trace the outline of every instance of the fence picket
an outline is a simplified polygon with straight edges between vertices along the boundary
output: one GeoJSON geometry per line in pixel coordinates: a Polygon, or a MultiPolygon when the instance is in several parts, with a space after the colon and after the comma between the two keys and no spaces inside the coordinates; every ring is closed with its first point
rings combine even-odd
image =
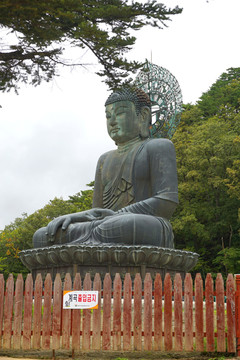
{"type": "Polygon", "coordinates": [[[193,287],[192,278],[190,273],[187,273],[185,277],[184,286],[184,313],[185,333],[185,351],[193,351],[193,287]]]}
{"type": "Polygon", "coordinates": [[[174,323],[175,341],[174,345],[175,351],[182,351],[183,349],[183,340],[182,319],[182,280],[181,276],[178,272],[175,276],[174,281],[174,323]]]}
{"type": "Polygon", "coordinates": [[[41,317],[42,303],[42,287],[43,287],[41,274],[37,274],[36,281],[35,280],[34,300],[34,305],[33,326],[33,348],[38,350],[41,346],[41,321],[42,315],[41,317]]]}
{"type": "MultiPolygon", "coordinates": [[[[83,323],[82,334],[82,349],[85,350],[90,350],[91,341],[90,341],[91,321],[91,310],[89,309],[84,309],[83,312],[83,320],[82,325],[83,323]]],[[[89,273],[86,273],[83,283],[83,289],[87,291],[90,291],[92,286],[91,278],[89,273]]]]}
{"type": "Polygon", "coordinates": [[[51,317],[51,312],[52,292],[52,282],[51,275],[48,273],[45,279],[44,284],[44,300],[43,315],[42,336],[42,348],[45,349],[50,349],[50,337],[52,320],[51,317]]]}
{"type": "Polygon", "coordinates": [[[144,280],[144,350],[152,350],[152,279],[150,273],[147,273],[144,280]]]}
{"type": "Polygon", "coordinates": [[[235,293],[235,303],[236,305],[235,312],[236,332],[236,354],[239,358],[240,356],[240,274],[236,274],[235,277],[236,292],[235,293]]]}
{"type": "Polygon", "coordinates": [[[165,351],[169,351],[172,350],[172,284],[171,277],[169,273],[168,272],[165,276],[164,283],[164,347],[165,351]]]}
{"type": "Polygon", "coordinates": [[[99,273],[98,273],[96,274],[95,275],[93,285],[93,290],[98,291],[98,309],[94,310],[93,315],[93,332],[92,345],[92,349],[99,350],[101,349],[101,292],[102,286],[101,279],[99,273]]]}
{"type": "MultiPolygon", "coordinates": [[[[70,348],[70,344],[71,324],[71,314],[72,310],[68,309],[63,309],[62,312],[62,348],[64,349],[68,349],[70,348]]],[[[71,291],[72,289],[72,282],[71,277],[69,273],[68,272],[65,276],[64,282],[64,286],[63,290],[66,291],[71,291]]]]}
{"type": "Polygon", "coordinates": [[[155,278],[154,285],[154,350],[162,350],[162,281],[161,277],[159,273],[157,273],[155,278]]]}
{"type": "Polygon", "coordinates": [[[109,273],[108,272],[105,276],[103,286],[103,328],[102,345],[102,349],[105,350],[110,350],[111,348],[111,295],[112,281],[109,273]]]}
{"type": "Polygon", "coordinates": [[[24,307],[23,328],[23,345],[22,343],[23,350],[27,350],[31,349],[31,340],[32,320],[32,314],[33,294],[33,279],[31,274],[28,274],[25,282],[25,286],[24,307]]]}
{"type": "Polygon", "coordinates": [[[232,274],[229,274],[227,278],[226,286],[227,306],[227,347],[228,352],[235,352],[236,350],[236,341],[235,320],[235,292],[234,279],[232,274]]]}
{"type": "Polygon", "coordinates": [[[134,331],[134,350],[136,350],[141,351],[142,349],[142,281],[141,277],[139,273],[137,273],[134,280],[134,331]]]}
{"type": "Polygon", "coordinates": [[[197,273],[195,279],[195,323],[196,333],[195,337],[196,339],[196,350],[199,351],[204,351],[204,347],[203,338],[204,335],[203,330],[203,284],[202,279],[200,273],[197,273]]]}
{"type": "Polygon", "coordinates": [[[120,350],[121,348],[121,306],[122,286],[122,282],[119,274],[118,272],[115,276],[114,283],[113,304],[113,350],[120,350]]]}
{"type": "Polygon", "coordinates": [[[2,337],[3,321],[3,317],[4,301],[4,279],[3,274],[0,274],[0,349],[2,346],[2,337]]]}
{"type": "Polygon", "coordinates": [[[62,304],[62,283],[61,278],[59,273],[57,273],[55,279],[54,284],[53,305],[53,316],[52,323],[53,321],[52,327],[53,331],[52,340],[52,346],[53,350],[58,350],[60,347],[61,324],[62,304]]]}
{"type": "MultiPolygon", "coordinates": [[[[75,350],[79,350],[80,348],[80,337],[81,317],[81,310],[79,309],[73,309],[72,312],[72,349],[75,350]]],[[[81,280],[80,273],[76,273],[74,280],[73,286],[73,290],[80,291],[81,289],[81,280]]]]}
{"type": "Polygon", "coordinates": [[[225,352],[225,326],[224,305],[224,285],[222,276],[219,272],[216,279],[216,297],[217,317],[217,351],[220,352],[225,352]]]}
{"type": "MultiPolygon", "coordinates": [[[[144,350],[152,350],[153,340],[152,318],[154,318],[154,350],[162,350],[162,280],[160,274],[156,274],[154,284],[154,303],[152,295],[152,280],[151,275],[147,273],[144,280],[144,302],[142,298],[142,280],[139,272],[134,278],[134,299],[132,299],[132,281],[129,273],[125,276],[122,296],[122,281],[119,274],[115,275],[113,290],[110,274],[105,275],[103,286],[103,314],[101,314],[101,279],[99,274],[95,274],[93,289],[99,292],[99,308],[93,310],[93,328],[91,337],[91,309],[83,310],[82,331],[81,335],[81,310],[62,310],[62,281],[58,273],[54,282],[53,305],[53,313],[51,317],[52,291],[52,280],[49,273],[45,279],[44,286],[44,299],[42,303],[43,285],[41,274],[36,276],[34,295],[32,274],[28,274],[25,284],[25,291],[23,299],[23,289],[24,283],[21,273],[17,278],[14,297],[14,281],[13,276],[9,275],[4,294],[4,278],[0,273],[0,345],[5,349],[24,349],[51,349],[56,350],[61,348],[77,350],[100,350],[102,345],[102,350],[111,350],[111,342],[113,342],[113,350],[126,351],[132,350],[132,341],[135,350],[142,350],[142,335],[143,335],[144,350]],[[132,300],[134,305],[134,317],[132,323],[132,300]],[[143,320],[144,328],[142,333],[142,306],[144,316],[143,320]],[[103,315],[103,328],[101,333],[101,319],[103,315]],[[111,333],[111,319],[113,315],[113,327],[111,333]],[[113,307],[111,307],[112,290],[113,292],[113,307]],[[152,303],[154,307],[154,313],[152,317],[152,303]],[[123,300],[123,315],[121,314],[123,300]],[[62,335],[62,345],[59,343],[62,335]],[[34,310],[32,308],[34,298],[34,310]]],[[[174,351],[183,351],[183,335],[185,351],[193,351],[193,336],[196,340],[196,351],[204,351],[204,329],[206,325],[206,352],[215,350],[214,321],[216,321],[217,352],[225,352],[227,338],[227,351],[231,353],[236,351],[236,336],[239,336],[236,318],[240,304],[238,293],[235,289],[235,281],[232,273],[227,276],[225,295],[224,291],[224,282],[221,274],[217,274],[216,285],[216,293],[214,293],[214,284],[211,274],[207,274],[205,282],[205,308],[206,318],[203,318],[203,281],[200,274],[196,275],[194,286],[195,292],[193,298],[193,282],[190,274],[186,274],[184,284],[184,322],[182,312],[182,279],[180,274],[176,274],[174,280],[174,290],[172,294],[172,282],[170,274],[166,274],[164,281],[164,351],[171,351],[173,347],[173,334],[174,336],[174,351]],[[195,300],[195,335],[193,331],[193,300],[195,300]],[[172,326],[173,320],[172,302],[174,299],[174,335],[172,326]],[[216,315],[214,318],[214,295],[216,295],[216,315]],[[226,295],[226,320],[225,317],[225,299],[226,295]],[[227,322],[227,331],[224,330],[227,322]],[[183,333],[183,323],[185,327],[183,333]]],[[[86,274],[83,284],[84,290],[92,290],[90,274],[86,274]]],[[[81,278],[78,272],[74,280],[73,290],[81,290],[81,278]]],[[[66,274],[63,290],[71,290],[72,286],[70,274],[66,274]]]]}
{"type": "Polygon", "coordinates": [[[132,283],[131,278],[129,273],[128,272],[125,276],[124,283],[124,292],[123,313],[123,350],[126,351],[131,350],[131,324],[132,320],[131,311],[132,289],[132,283]]]}
{"type": "Polygon", "coordinates": [[[22,318],[23,298],[23,283],[24,285],[22,274],[19,274],[17,278],[15,292],[14,316],[13,337],[13,348],[16,349],[20,349],[21,347],[21,338],[22,322],[22,318]]]}
{"type": "Polygon", "coordinates": [[[12,326],[13,306],[14,285],[14,281],[13,276],[14,275],[10,274],[7,280],[6,285],[5,305],[4,306],[4,323],[3,344],[3,348],[6,349],[10,349],[11,347],[11,340],[12,326]]]}
{"type": "Polygon", "coordinates": [[[210,273],[208,273],[206,278],[205,285],[205,296],[206,316],[206,351],[211,352],[215,351],[214,336],[214,294],[213,281],[212,277],[210,273]]]}

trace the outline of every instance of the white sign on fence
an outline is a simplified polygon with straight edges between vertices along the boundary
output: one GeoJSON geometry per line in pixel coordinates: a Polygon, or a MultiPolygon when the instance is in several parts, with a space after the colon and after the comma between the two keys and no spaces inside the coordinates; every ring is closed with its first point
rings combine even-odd
{"type": "Polygon", "coordinates": [[[63,309],[97,309],[98,307],[98,291],[64,291],[63,294],[63,309]]]}

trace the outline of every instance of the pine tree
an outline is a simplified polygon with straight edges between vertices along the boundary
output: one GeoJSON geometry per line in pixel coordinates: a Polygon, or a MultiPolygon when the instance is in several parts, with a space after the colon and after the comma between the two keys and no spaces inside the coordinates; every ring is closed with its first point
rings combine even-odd
{"type": "Polygon", "coordinates": [[[17,90],[20,82],[30,83],[34,85],[40,84],[42,80],[50,81],[57,72],[57,64],[73,65],[62,58],[63,49],[66,44],[79,48],[79,50],[90,49],[100,64],[102,69],[97,73],[103,77],[110,88],[115,88],[127,80],[129,72],[135,71],[142,65],[134,61],[127,61],[125,55],[133,46],[136,39],[131,33],[149,25],[153,27],[162,28],[170,18],[170,16],[181,13],[182,9],[178,8],[168,9],[164,5],[153,0],[143,3],[134,1],[130,3],[126,0],[53,0],[49,1],[41,0],[2,0],[0,6],[0,20],[1,28],[6,30],[5,38],[0,39],[1,48],[0,53],[0,87],[1,91],[17,90]],[[12,34],[15,35],[16,43],[12,43],[12,34]]]}

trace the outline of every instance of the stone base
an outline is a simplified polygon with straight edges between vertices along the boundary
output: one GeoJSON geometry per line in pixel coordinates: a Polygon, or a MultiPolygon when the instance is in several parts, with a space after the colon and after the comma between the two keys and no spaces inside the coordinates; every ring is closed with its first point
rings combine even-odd
{"type": "Polygon", "coordinates": [[[173,249],[149,246],[131,246],[111,244],[93,245],[57,245],[49,247],[25,250],[20,252],[20,258],[23,263],[32,273],[35,279],[37,273],[41,273],[44,279],[49,272],[54,280],[56,273],[60,273],[63,279],[68,271],[72,277],[79,271],[83,279],[87,272],[90,272],[92,279],[97,272],[103,278],[107,272],[114,276],[117,272],[122,276],[129,272],[133,277],[136,273],[140,273],[143,278],[148,271],[154,277],[159,272],[163,279],[167,272],[173,276],[178,272],[183,276],[196,265],[199,255],[195,253],[191,252],[173,249]]]}

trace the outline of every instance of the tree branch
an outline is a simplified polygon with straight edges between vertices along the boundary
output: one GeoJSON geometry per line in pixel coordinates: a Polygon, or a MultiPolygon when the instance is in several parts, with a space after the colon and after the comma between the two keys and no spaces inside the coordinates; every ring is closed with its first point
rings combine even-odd
{"type": "Polygon", "coordinates": [[[43,57],[48,57],[59,54],[61,50],[62,49],[53,49],[55,50],[45,51],[33,51],[24,53],[24,51],[22,50],[18,50],[10,52],[0,52],[0,61],[5,61],[18,60],[22,61],[28,59],[32,59],[36,57],[36,56],[43,57]]]}

